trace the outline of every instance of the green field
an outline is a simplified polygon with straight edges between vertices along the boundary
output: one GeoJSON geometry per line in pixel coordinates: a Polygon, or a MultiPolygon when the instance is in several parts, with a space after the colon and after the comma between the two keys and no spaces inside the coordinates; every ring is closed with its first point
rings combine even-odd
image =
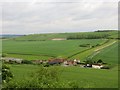
{"type": "Polygon", "coordinates": [[[91,38],[95,37],[102,38],[100,37],[105,36],[105,38],[118,38],[118,31],[114,30],[113,31],[101,32],[82,32],[78,33],[80,32],[74,33],[53,33],[49,34],[51,33],[47,34],[35,34],[27,35],[20,37],[16,38],[12,38],[15,40],[28,41],[28,40],[31,41],[41,41],[50,40],[54,38],[66,38],[66,39],[70,37],[72,37],[79,36],[83,38],[90,37],[91,38]]]}
{"type": "MultiPolygon", "coordinates": [[[[83,68],[72,66],[73,67],[69,67],[53,66],[56,67],[54,68],[59,67],[60,72],[61,70],[60,75],[60,77],[65,80],[68,81],[74,81],[78,83],[79,85],[79,87],[90,88],[117,88],[118,86],[118,73],[117,69],[118,70],[117,66],[110,70],[106,70],[90,69],[83,68]]],[[[35,71],[39,70],[40,66],[34,65],[9,65],[15,77],[14,76],[14,80],[22,80],[26,78],[29,78],[31,74],[32,73],[37,72],[35,71]]]]}
{"type": "Polygon", "coordinates": [[[89,44],[93,45],[100,44],[104,43],[106,40],[102,39],[83,39],[81,40],[71,40],[55,41],[20,41],[8,40],[4,40],[3,43],[3,53],[8,53],[10,57],[11,56],[18,57],[18,58],[20,57],[24,59],[30,59],[28,60],[37,59],[48,59],[53,57],[54,58],[66,58],[72,55],[87,49],[90,47],[80,47],[79,45],[85,44],[89,44]]]}
{"type": "MultiPolygon", "coordinates": [[[[6,53],[7,57],[11,57],[20,58],[27,60],[48,60],[51,58],[64,58],[72,60],[74,59],[78,59],[82,61],[86,60],[88,57],[92,57],[92,60],[97,61],[100,59],[109,65],[113,66],[112,68],[108,69],[103,69],[83,68],[78,65],[79,66],[70,66],[66,67],[62,66],[51,66],[46,68],[57,68],[60,70],[60,74],[59,74],[62,80],[66,80],[67,82],[72,81],[73,81],[77,82],[80,88],[117,88],[118,86],[118,53],[119,47],[118,43],[120,43],[119,39],[118,41],[117,31],[113,31],[111,32],[93,32],[77,33],[73,33],[53,34],[40,34],[24,36],[7,40],[3,40],[2,43],[2,53],[6,53]],[[89,35],[100,36],[107,34],[108,34],[107,40],[106,38],[96,39],[74,39],[55,41],[54,41],[50,39],[57,38],[66,38],[70,36],[81,35],[85,34],[85,36],[89,35]],[[89,45],[86,47],[80,47],[80,45],[89,45]]],[[[30,79],[31,74],[36,72],[36,71],[40,69],[40,65],[26,64],[8,64],[14,76],[13,80],[19,81],[24,80],[26,79],[24,78],[28,78],[30,79]]]]}
{"type": "MultiPolygon", "coordinates": [[[[101,59],[107,63],[114,64],[118,64],[118,50],[119,52],[118,47],[118,42],[114,43],[113,45],[109,46],[106,48],[102,50],[101,51],[101,52],[97,54],[97,55],[93,57],[94,60],[98,60],[101,59]]],[[[119,43],[120,43],[120,42],[119,41],[119,43]]]]}
{"type": "MultiPolygon", "coordinates": [[[[109,40],[108,42],[100,46],[93,48],[82,53],[80,53],[72,57],[71,58],[71,59],[78,58],[79,58],[83,61],[84,60],[95,53],[96,50],[99,50],[101,53],[101,50],[103,50],[109,46],[110,46],[115,42],[117,43],[115,45],[117,46],[116,49],[118,46],[116,45],[118,45],[116,40],[109,40]],[[105,48],[104,49],[104,47],[105,47],[105,48]]],[[[117,54],[114,55],[116,56],[117,55],[118,58],[118,55],[117,54]]],[[[116,53],[118,53],[117,50],[116,53]]],[[[110,47],[109,49],[111,49],[110,47]]],[[[115,49],[116,48],[114,48],[114,49],[115,49]]],[[[109,53],[108,54],[109,56],[109,53]]],[[[106,59],[105,60],[106,62],[106,59]]]]}

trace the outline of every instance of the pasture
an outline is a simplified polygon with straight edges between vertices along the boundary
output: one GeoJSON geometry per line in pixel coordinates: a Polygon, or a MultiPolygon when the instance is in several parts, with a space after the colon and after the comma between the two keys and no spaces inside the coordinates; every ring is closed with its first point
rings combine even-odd
{"type": "MultiPolygon", "coordinates": [[[[92,56],[92,60],[97,61],[100,59],[109,65],[113,66],[112,68],[108,69],[102,69],[84,68],[79,66],[81,65],[73,66],[66,66],[68,67],[58,65],[54,66],[44,67],[45,68],[51,68],[51,67],[55,68],[59,70],[59,78],[60,76],[62,80],[64,80],[68,82],[72,81],[76,82],[79,86],[81,88],[118,88],[118,49],[120,41],[115,38],[118,38],[117,33],[117,31],[113,31],[109,32],[92,32],[76,33],[72,33],[52,34],[44,34],[38,35],[40,34],[30,35],[24,36],[16,38],[12,38],[8,40],[3,40],[1,45],[2,47],[2,53],[7,53],[7,57],[10,57],[21,58],[25,60],[48,60],[52,58],[62,58],[71,60],[76,59],[83,61],[90,56],[92,56]],[[85,39],[87,35],[87,38],[89,37],[89,34],[91,38],[93,34],[94,37],[99,37],[100,39],[85,39]],[[69,39],[65,40],[52,40],[50,39],[57,38],[68,38],[69,36],[69,39]],[[100,52],[96,54],[93,56],[93,54],[97,51],[99,51],[100,52]],[[84,39],[79,39],[83,34],[84,39]],[[75,34],[76,35],[81,35],[81,36],[76,38],[75,34]],[[100,38],[104,36],[107,38],[100,38]],[[107,37],[105,36],[108,35],[107,37]]],[[[14,76],[13,80],[18,81],[25,80],[26,78],[31,79],[31,75],[33,75],[36,71],[40,69],[41,65],[27,64],[6,64],[11,67],[10,68],[14,76]]]]}
{"type": "MultiPolygon", "coordinates": [[[[95,53],[96,52],[96,50],[99,50],[101,52],[101,50],[103,50],[109,46],[110,47],[114,42],[116,42],[115,44],[116,45],[116,48],[112,48],[116,50],[116,48],[118,48],[118,44],[116,40],[109,40],[109,42],[103,44],[103,45],[95,47],[94,48],[87,50],[85,52],[82,53],[79,53],[80,54],[74,55],[73,57],[71,57],[71,59],[74,59],[74,58],[80,58],[82,61],[84,60],[95,53]]],[[[114,52],[116,52],[116,54],[115,53],[113,54],[115,57],[118,57],[118,54],[117,54],[118,53],[118,50],[114,52]]],[[[109,55],[109,52],[105,54],[109,55]]],[[[113,59],[116,59],[113,57],[113,59]]],[[[109,48],[110,50],[111,48],[109,48]]],[[[98,58],[96,60],[98,60],[98,58]]],[[[106,59],[104,59],[106,61],[106,59]]],[[[115,62],[117,61],[117,60],[115,62]]],[[[114,61],[114,60],[113,60],[114,61]]]]}
{"type": "Polygon", "coordinates": [[[95,39],[108,38],[118,38],[118,31],[114,30],[108,31],[110,30],[106,31],[108,30],[104,31],[101,31],[97,32],[99,31],[95,32],[84,32],[70,33],[55,33],[41,34],[33,34],[27,35],[20,37],[16,38],[12,38],[13,40],[22,41],[41,41],[50,40],[54,38],[59,38],[74,39],[93,39],[97,38],[95,39]]]}
{"type": "MultiPolygon", "coordinates": [[[[117,88],[118,86],[118,68],[117,66],[109,70],[104,70],[92,69],[82,68],[78,66],[78,67],[73,66],[71,67],[67,67],[55,66],[51,66],[57,68],[60,70],[60,74],[59,77],[64,80],[70,82],[68,81],[73,81],[77,83],[78,84],[80,88],[117,88]]],[[[16,81],[24,80],[26,78],[30,78],[31,75],[38,70],[39,70],[40,66],[38,65],[9,65],[14,75],[14,79],[12,80],[18,80],[16,81]]],[[[47,67],[50,68],[52,67],[47,67]]]]}
{"type": "MultiPolygon", "coordinates": [[[[106,62],[106,63],[113,64],[118,64],[118,50],[119,52],[118,44],[119,46],[118,42],[114,43],[113,45],[109,46],[104,49],[99,52],[101,53],[98,53],[95,57],[94,55],[93,60],[99,60],[100,59],[106,62]]],[[[119,43],[120,43],[120,42],[119,41],[119,43]]]]}
{"type": "Polygon", "coordinates": [[[2,42],[3,48],[2,46],[3,50],[3,53],[8,53],[8,56],[15,57],[19,57],[17,58],[21,57],[21,58],[30,60],[35,59],[42,59],[44,60],[52,58],[66,58],[72,55],[87,49],[91,47],[81,47],[78,45],[86,44],[90,44],[92,46],[99,44],[105,43],[106,39],[83,39],[81,40],[72,40],[56,41],[21,41],[7,40],[3,40],[3,44],[2,42]]]}

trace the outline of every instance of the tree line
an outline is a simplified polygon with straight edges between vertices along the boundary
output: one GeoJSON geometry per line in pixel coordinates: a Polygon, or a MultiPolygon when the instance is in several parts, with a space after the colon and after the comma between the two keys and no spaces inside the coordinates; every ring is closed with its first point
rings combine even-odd
{"type": "Polygon", "coordinates": [[[77,35],[69,36],[67,37],[68,41],[70,39],[97,39],[108,38],[109,34],[81,34],[77,35]]]}

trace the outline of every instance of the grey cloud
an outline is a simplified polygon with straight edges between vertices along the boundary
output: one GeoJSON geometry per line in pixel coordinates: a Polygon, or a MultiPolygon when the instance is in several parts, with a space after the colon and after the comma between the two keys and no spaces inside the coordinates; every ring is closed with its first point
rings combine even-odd
{"type": "MultiPolygon", "coordinates": [[[[101,2],[90,2],[84,3],[86,2],[74,3],[40,3],[35,2],[31,3],[5,3],[3,6],[3,21],[4,31],[3,33],[26,33],[34,33],[53,32],[65,32],[84,31],[95,30],[102,28],[112,29],[115,28],[116,30],[117,26],[116,23],[118,22],[114,20],[117,20],[117,2],[112,3],[110,2],[105,2],[107,3],[101,2]]],[[[84,1],[86,0],[82,0],[84,1]]]]}

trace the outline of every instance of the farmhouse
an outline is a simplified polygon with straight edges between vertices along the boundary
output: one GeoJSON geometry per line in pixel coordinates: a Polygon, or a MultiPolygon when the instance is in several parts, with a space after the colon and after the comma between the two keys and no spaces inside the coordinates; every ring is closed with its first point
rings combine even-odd
{"type": "Polygon", "coordinates": [[[40,64],[47,63],[49,61],[45,60],[32,60],[32,63],[36,64],[40,64]]]}
{"type": "Polygon", "coordinates": [[[87,64],[83,67],[90,67],[91,69],[92,65],[93,64],[87,64]]]}
{"type": "Polygon", "coordinates": [[[44,62],[41,60],[33,60],[31,61],[35,64],[42,64],[44,62]]]}
{"type": "Polygon", "coordinates": [[[74,63],[75,62],[78,64],[80,64],[80,60],[74,59],[74,63]]]}
{"type": "Polygon", "coordinates": [[[21,64],[22,63],[22,59],[16,58],[10,58],[6,57],[8,58],[2,58],[3,61],[9,63],[15,62],[16,63],[21,64]]]}
{"type": "Polygon", "coordinates": [[[50,60],[49,59],[48,64],[52,65],[56,64],[60,64],[64,62],[64,59],[53,59],[55,60],[50,60]]]}
{"type": "Polygon", "coordinates": [[[77,61],[68,60],[63,62],[64,66],[69,65],[69,66],[76,65],[77,65],[77,61]]]}
{"type": "Polygon", "coordinates": [[[102,65],[98,64],[94,64],[93,63],[92,68],[101,69],[101,67],[104,67],[102,65]]]}

